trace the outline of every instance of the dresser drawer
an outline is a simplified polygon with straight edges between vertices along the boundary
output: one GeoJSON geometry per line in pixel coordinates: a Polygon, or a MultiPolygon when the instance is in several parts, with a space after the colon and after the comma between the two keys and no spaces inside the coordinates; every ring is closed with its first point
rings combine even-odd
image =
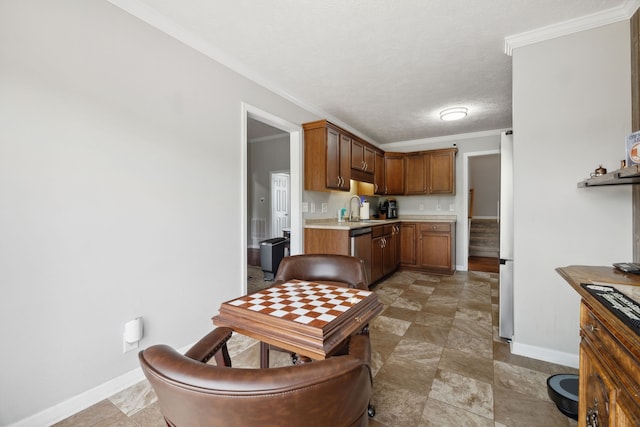
{"type": "Polygon", "coordinates": [[[450,232],[451,230],[451,224],[449,223],[420,223],[420,231],[423,232],[431,231],[436,232],[450,232]]]}
{"type": "Polygon", "coordinates": [[[583,338],[583,342],[586,340],[593,349],[597,355],[603,359],[602,363],[608,365],[611,370],[616,373],[617,380],[622,383],[623,387],[627,391],[636,399],[640,396],[640,371],[638,368],[638,362],[627,349],[624,340],[619,339],[611,333],[611,329],[584,301],[581,305],[581,310],[580,321],[581,329],[580,333],[583,338]]]}

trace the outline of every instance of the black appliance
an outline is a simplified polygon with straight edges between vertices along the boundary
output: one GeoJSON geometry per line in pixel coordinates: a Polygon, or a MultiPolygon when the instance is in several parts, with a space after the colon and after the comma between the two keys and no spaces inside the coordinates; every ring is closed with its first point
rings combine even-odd
{"type": "Polygon", "coordinates": [[[381,213],[386,212],[386,218],[389,219],[394,219],[398,218],[398,210],[397,201],[394,199],[388,199],[384,201],[383,201],[381,205],[380,210],[381,213]]]}

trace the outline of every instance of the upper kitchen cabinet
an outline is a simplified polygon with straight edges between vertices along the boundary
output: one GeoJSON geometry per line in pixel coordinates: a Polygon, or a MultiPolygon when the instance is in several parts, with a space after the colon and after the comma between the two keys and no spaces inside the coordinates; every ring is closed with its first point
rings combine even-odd
{"type": "Polygon", "coordinates": [[[303,124],[305,145],[304,152],[304,164],[305,190],[312,191],[325,191],[334,190],[349,191],[351,175],[351,136],[344,132],[336,126],[325,120],[303,124]]]}
{"type": "Polygon", "coordinates": [[[352,138],[351,147],[351,166],[353,179],[373,183],[373,176],[375,169],[375,160],[376,150],[367,143],[356,138],[352,138]]]}
{"type": "Polygon", "coordinates": [[[424,153],[420,152],[418,153],[410,153],[405,156],[405,192],[407,195],[420,194],[427,194],[427,180],[428,156],[424,153]]]}
{"type": "Polygon", "coordinates": [[[391,195],[402,195],[405,193],[404,170],[404,154],[400,153],[385,153],[384,157],[385,163],[385,189],[384,194],[391,195]]]}
{"type": "Polygon", "coordinates": [[[385,164],[385,160],[384,153],[376,150],[375,155],[374,182],[374,194],[379,195],[385,195],[385,170],[386,172],[385,164]]]}
{"type": "Polygon", "coordinates": [[[453,148],[409,153],[405,154],[405,195],[431,194],[455,194],[455,156],[457,149],[453,148]]]}
{"type": "Polygon", "coordinates": [[[455,156],[457,152],[457,148],[434,150],[428,152],[427,165],[427,194],[455,194],[455,156]]]}

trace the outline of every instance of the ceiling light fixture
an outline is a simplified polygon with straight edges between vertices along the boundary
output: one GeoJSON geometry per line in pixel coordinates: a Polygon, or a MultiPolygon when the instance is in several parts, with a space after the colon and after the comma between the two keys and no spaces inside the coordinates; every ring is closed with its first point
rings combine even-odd
{"type": "Polygon", "coordinates": [[[445,121],[449,121],[458,120],[463,118],[467,116],[468,109],[465,107],[454,107],[452,108],[448,108],[440,112],[440,119],[445,121]]]}

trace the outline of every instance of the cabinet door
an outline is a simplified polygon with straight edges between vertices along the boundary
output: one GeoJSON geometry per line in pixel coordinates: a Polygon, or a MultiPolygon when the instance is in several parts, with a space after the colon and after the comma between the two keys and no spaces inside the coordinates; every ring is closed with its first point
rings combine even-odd
{"type": "Polygon", "coordinates": [[[583,340],[580,347],[580,369],[579,400],[580,404],[579,417],[579,424],[591,427],[596,427],[617,426],[615,419],[612,419],[616,412],[610,405],[615,402],[615,389],[612,384],[604,369],[598,362],[590,350],[590,346],[583,340]]]}
{"type": "Polygon", "coordinates": [[[427,191],[427,160],[429,156],[422,153],[417,153],[415,154],[410,154],[405,157],[405,189],[407,195],[420,194],[425,194],[427,191]]]}
{"type": "Polygon", "coordinates": [[[383,236],[379,236],[372,239],[372,245],[371,268],[371,282],[374,282],[380,279],[383,275],[383,267],[384,263],[383,250],[384,246],[383,242],[384,238],[383,236]]]}
{"type": "Polygon", "coordinates": [[[413,223],[402,223],[400,226],[400,248],[399,253],[401,265],[415,266],[417,262],[416,255],[417,224],[413,223]]]}
{"type": "Polygon", "coordinates": [[[400,195],[404,194],[405,185],[404,180],[404,155],[385,155],[385,194],[392,195],[400,195]]]}
{"type": "Polygon", "coordinates": [[[435,223],[429,224],[421,225],[418,248],[418,266],[427,269],[441,271],[452,271],[451,245],[451,235],[449,231],[443,231],[449,224],[440,224],[435,223]]]}
{"type": "Polygon", "coordinates": [[[452,150],[438,151],[430,153],[426,156],[428,160],[427,170],[428,182],[428,193],[433,194],[455,194],[455,179],[454,175],[455,165],[455,152],[452,150]]]}
{"type": "Polygon", "coordinates": [[[364,148],[364,144],[357,140],[353,138],[351,145],[351,168],[361,171],[365,171],[364,148]]]}
{"type": "Polygon", "coordinates": [[[331,128],[326,128],[326,187],[333,189],[341,189],[341,180],[340,157],[341,153],[340,146],[340,136],[339,132],[331,128]]]}
{"type": "Polygon", "coordinates": [[[394,224],[389,226],[389,233],[386,233],[384,237],[383,258],[384,256],[383,275],[386,275],[396,270],[398,266],[398,256],[399,250],[398,233],[399,227],[394,224]]]}
{"type": "Polygon", "coordinates": [[[383,153],[375,151],[375,162],[374,183],[374,193],[380,195],[384,194],[385,190],[385,159],[383,153]]]}
{"type": "Polygon", "coordinates": [[[365,172],[370,174],[374,174],[375,172],[375,163],[376,151],[367,145],[364,145],[364,154],[365,172]]]}
{"type": "Polygon", "coordinates": [[[351,138],[344,134],[340,134],[340,142],[339,153],[338,166],[340,174],[341,182],[339,189],[346,191],[350,191],[351,165],[351,138]]]}

